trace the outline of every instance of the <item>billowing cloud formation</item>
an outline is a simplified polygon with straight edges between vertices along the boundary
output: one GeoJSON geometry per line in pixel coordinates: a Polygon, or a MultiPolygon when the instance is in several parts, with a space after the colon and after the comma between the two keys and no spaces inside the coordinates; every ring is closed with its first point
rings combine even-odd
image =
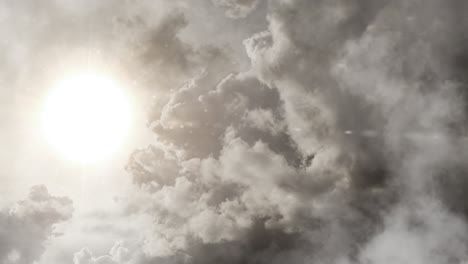
{"type": "Polygon", "coordinates": [[[108,255],[98,257],[94,257],[92,253],[89,249],[85,248],[78,252],[74,254],[73,263],[76,264],[114,264],[125,263],[132,264],[147,263],[142,254],[141,251],[136,248],[130,249],[128,248],[120,242],[118,242],[113,246],[108,255]]]}
{"type": "Polygon", "coordinates": [[[0,263],[32,263],[39,259],[46,247],[45,243],[49,237],[55,236],[54,229],[55,225],[69,219],[72,215],[73,209],[71,200],[65,197],[58,197],[50,195],[45,186],[33,186],[27,199],[20,201],[10,208],[4,208],[0,213],[0,263]]]}
{"type": "MultiPolygon", "coordinates": [[[[191,1],[141,1],[107,2],[78,14],[89,14],[97,28],[96,40],[114,64],[142,89],[155,95],[148,118],[148,127],[155,135],[154,144],[133,152],[126,167],[132,179],[134,190],[118,201],[127,215],[143,215],[151,219],[149,224],[134,226],[134,232],[142,235],[137,239],[118,242],[105,256],[91,248],[75,249],[74,264],[213,263],[327,263],[350,264],[431,263],[464,263],[468,261],[467,207],[465,200],[468,183],[466,119],[467,53],[465,46],[468,33],[467,4],[457,0],[285,0],[253,1],[215,0],[202,4],[191,1]],[[265,14],[268,26],[243,41],[250,65],[242,67],[236,53],[212,39],[203,39],[195,37],[209,27],[237,28],[243,32],[249,32],[251,16],[265,14]],[[204,8],[221,12],[221,16],[197,18],[192,14],[204,8]]],[[[11,260],[30,254],[29,263],[40,253],[29,253],[15,244],[2,253],[11,260]]],[[[227,38],[236,33],[227,31],[223,33],[227,38]]],[[[74,39],[64,32],[64,40],[74,39]]],[[[81,30],[80,23],[70,23],[81,30]]]]}
{"type": "Polygon", "coordinates": [[[466,261],[466,225],[462,195],[452,189],[465,189],[465,126],[463,60],[462,36],[467,34],[462,13],[467,9],[457,1],[300,1],[269,1],[268,29],[244,41],[253,68],[247,73],[227,74],[225,78],[209,78],[220,71],[212,69],[190,81],[172,94],[158,117],[150,121],[160,143],[134,153],[128,167],[145,193],[148,204],[140,206],[142,211],[154,217],[153,233],[148,235],[144,251],[150,258],[159,257],[171,262],[184,260],[190,263],[311,263],[458,263],[466,261]]]}

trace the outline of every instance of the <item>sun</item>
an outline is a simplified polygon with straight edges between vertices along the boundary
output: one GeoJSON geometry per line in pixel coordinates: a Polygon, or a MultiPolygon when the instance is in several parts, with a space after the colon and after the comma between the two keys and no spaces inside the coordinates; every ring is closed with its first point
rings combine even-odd
{"type": "Polygon", "coordinates": [[[42,115],[42,127],[48,141],[67,159],[82,162],[90,162],[100,160],[112,154],[122,145],[129,130],[131,118],[131,109],[128,97],[115,81],[107,75],[92,73],[82,73],[66,78],[56,83],[45,100],[42,115]]]}

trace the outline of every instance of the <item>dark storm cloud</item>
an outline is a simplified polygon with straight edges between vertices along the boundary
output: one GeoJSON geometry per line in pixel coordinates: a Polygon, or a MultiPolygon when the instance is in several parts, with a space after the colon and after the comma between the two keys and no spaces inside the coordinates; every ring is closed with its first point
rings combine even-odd
{"type": "Polygon", "coordinates": [[[4,208],[0,213],[0,259],[1,263],[32,263],[39,259],[46,247],[45,243],[49,238],[57,235],[54,231],[56,224],[62,222],[71,218],[73,210],[72,201],[65,197],[58,197],[50,195],[44,186],[36,186],[31,188],[28,198],[17,203],[10,208],[4,208]]]}

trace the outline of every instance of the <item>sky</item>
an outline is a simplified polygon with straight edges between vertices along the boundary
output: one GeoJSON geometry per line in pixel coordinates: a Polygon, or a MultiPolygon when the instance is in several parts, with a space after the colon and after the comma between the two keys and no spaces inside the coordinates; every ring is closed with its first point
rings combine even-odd
{"type": "MultiPolygon", "coordinates": [[[[468,164],[468,92],[468,2],[458,0],[46,0],[0,0],[0,234],[0,264],[254,264],[307,263],[334,264],[468,264],[468,164]],[[91,163],[65,159],[52,145],[41,129],[43,108],[57,80],[89,71],[106,73],[122,88],[133,111],[127,135],[109,156],[91,163]]],[[[111,97],[99,98],[103,110],[108,108],[111,97]]],[[[120,119],[117,111],[101,122],[120,119]]],[[[83,104],[78,107],[85,113],[90,106],[83,104]]]]}

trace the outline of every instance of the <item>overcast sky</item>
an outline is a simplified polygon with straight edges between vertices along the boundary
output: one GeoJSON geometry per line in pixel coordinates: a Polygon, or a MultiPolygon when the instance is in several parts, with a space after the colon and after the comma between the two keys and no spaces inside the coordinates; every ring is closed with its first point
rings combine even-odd
{"type": "Polygon", "coordinates": [[[302,263],[341,264],[468,264],[468,137],[467,133],[468,43],[468,2],[461,0],[28,0],[0,0],[0,264],[140,264],[157,263],[176,264],[255,263],[259,264],[302,263]],[[41,130],[40,112],[55,79],[97,65],[106,68],[126,91],[134,107],[132,125],[125,143],[107,159],[87,164],[66,160],[51,147],[41,130]]]}

